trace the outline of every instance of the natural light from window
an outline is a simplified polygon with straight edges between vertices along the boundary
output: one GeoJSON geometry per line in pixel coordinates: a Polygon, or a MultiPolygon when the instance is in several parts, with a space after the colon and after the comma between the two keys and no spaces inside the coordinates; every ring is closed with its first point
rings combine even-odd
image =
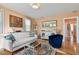
{"type": "Polygon", "coordinates": [[[31,31],[31,21],[29,19],[25,19],[25,31],[31,31]]]}

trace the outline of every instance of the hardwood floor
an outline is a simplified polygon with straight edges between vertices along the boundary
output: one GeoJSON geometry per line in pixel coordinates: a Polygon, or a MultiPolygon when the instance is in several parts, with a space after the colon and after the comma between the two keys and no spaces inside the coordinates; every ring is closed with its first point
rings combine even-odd
{"type": "Polygon", "coordinates": [[[12,55],[12,53],[6,50],[0,50],[0,55],[12,55]]]}
{"type": "MultiPolygon", "coordinates": [[[[68,47],[68,45],[66,45],[66,48],[63,44],[62,47],[60,49],[56,49],[57,51],[58,52],[55,54],[59,55],[72,55],[76,54],[73,48],[68,47]]],[[[50,46],[49,42],[47,41],[49,40],[39,40],[41,39],[37,40],[43,44],[48,44],[50,46]]]]}
{"type": "MultiPolygon", "coordinates": [[[[74,49],[69,47],[65,47],[63,44],[62,47],[59,49],[55,49],[57,50],[56,55],[78,55],[79,53],[79,48],[78,46],[76,53],[74,49]]],[[[8,50],[4,50],[2,51],[1,49],[0,54],[1,55],[12,55],[12,52],[6,51],[8,50]]],[[[36,40],[42,44],[46,44],[50,46],[48,40],[44,40],[38,39],[39,40],[36,40]]],[[[21,50],[17,50],[15,53],[20,51],[21,50]]]]}
{"type": "Polygon", "coordinates": [[[5,49],[0,51],[0,55],[13,55],[24,49],[24,48],[25,47],[21,48],[13,52],[8,51],[5,49]]]}

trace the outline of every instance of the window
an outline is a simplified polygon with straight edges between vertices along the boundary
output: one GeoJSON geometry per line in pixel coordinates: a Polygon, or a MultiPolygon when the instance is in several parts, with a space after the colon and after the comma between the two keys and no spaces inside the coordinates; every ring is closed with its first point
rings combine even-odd
{"type": "Polygon", "coordinates": [[[3,33],[3,13],[4,12],[0,11],[0,33],[3,33]]]}
{"type": "Polygon", "coordinates": [[[31,31],[31,21],[29,19],[25,19],[25,31],[31,31]]]}

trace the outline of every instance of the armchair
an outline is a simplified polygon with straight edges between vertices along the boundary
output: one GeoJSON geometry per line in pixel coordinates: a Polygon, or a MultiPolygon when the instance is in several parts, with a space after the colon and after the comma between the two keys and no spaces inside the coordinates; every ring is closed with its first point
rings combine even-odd
{"type": "Polygon", "coordinates": [[[52,47],[56,48],[60,48],[62,44],[63,36],[64,35],[58,34],[54,35],[49,36],[49,43],[52,47]]]}

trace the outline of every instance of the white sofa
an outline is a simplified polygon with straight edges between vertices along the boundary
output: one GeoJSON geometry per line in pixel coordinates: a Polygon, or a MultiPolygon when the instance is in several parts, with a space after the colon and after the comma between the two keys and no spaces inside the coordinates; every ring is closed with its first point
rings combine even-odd
{"type": "Polygon", "coordinates": [[[35,35],[30,35],[30,32],[16,32],[11,34],[14,36],[15,40],[15,42],[13,44],[11,40],[9,40],[3,39],[5,40],[4,44],[4,48],[7,49],[7,50],[12,52],[17,50],[18,49],[19,49],[29,44],[34,42],[35,40],[36,42],[37,36],[35,35]]]}

